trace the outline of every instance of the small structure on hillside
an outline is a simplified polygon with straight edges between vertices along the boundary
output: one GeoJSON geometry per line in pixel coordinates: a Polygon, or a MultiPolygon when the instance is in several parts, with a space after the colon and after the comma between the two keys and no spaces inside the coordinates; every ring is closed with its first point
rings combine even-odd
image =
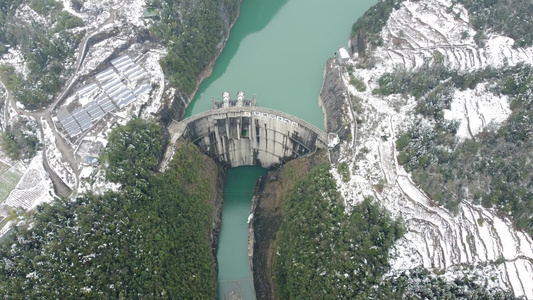
{"type": "Polygon", "coordinates": [[[90,156],[88,158],[87,156],[86,162],[88,165],[93,166],[98,166],[98,157],[90,156]]]}
{"type": "Polygon", "coordinates": [[[159,10],[151,7],[147,7],[145,11],[142,16],[144,18],[155,18],[159,16],[159,10]]]}
{"type": "Polygon", "coordinates": [[[328,133],[328,137],[327,135],[328,140],[327,143],[328,143],[327,147],[329,148],[333,148],[339,144],[340,143],[340,139],[337,133],[328,133]]]}
{"type": "Polygon", "coordinates": [[[336,53],[336,60],[338,61],[339,65],[344,65],[345,63],[346,62],[350,60],[350,56],[347,50],[343,47],[340,47],[336,53]]]}

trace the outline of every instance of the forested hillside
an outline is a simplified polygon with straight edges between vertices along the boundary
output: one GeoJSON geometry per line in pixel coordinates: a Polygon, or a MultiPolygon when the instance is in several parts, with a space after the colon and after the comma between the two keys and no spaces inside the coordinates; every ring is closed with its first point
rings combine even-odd
{"type": "Polygon", "coordinates": [[[110,139],[108,171],[113,172],[112,180],[124,183],[124,189],[117,192],[109,191],[102,195],[82,195],[74,201],[58,200],[50,205],[41,206],[28,220],[28,225],[15,228],[14,234],[0,245],[0,293],[3,299],[37,298],[78,299],[140,299],[161,298],[180,299],[186,298],[203,299],[213,299],[215,295],[215,263],[209,238],[213,215],[213,195],[217,172],[217,167],[191,144],[185,144],[178,150],[167,172],[155,175],[152,171],[157,161],[161,130],[153,122],[135,118],[127,126],[117,128],[110,139]],[[117,167],[129,163],[133,166],[121,174],[115,172],[117,167]],[[122,152],[121,146],[125,140],[129,141],[128,152],[122,152]],[[133,174],[142,174],[137,181],[131,179],[133,174]]]}
{"type": "Polygon", "coordinates": [[[482,43],[487,34],[494,32],[502,34],[515,40],[514,47],[525,47],[533,45],[533,23],[531,22],[533,7],[532,1],[512,0],[455,0],[456,3],[463,4],[467,9],[471,18],[472,25],[478,30],[478,40],[482,43]]]}
{"type": "MultiPolygon", "coordinates": [[[[533,45],[533,23],[529,21],[531,18],[531,12],[533,9],[533,3],[528,1],[516,0],[452,0],[452,6],[448,8],[452,11],[455,4],[462,4],[468,11],[472,24],[477,31],[476,36],[476,40],[480,46],[483,46],[485,37],[491,33],[498,33],[509,37],[515,40],[514,47],[525,47],[533,45]]],[[[366,12],[362,17],[357,20],[352,27],[351,36],[356,47],[352,51],[364,56],[368,46],[373,48],[383,45],[383,40],[380,34],[381,30],[386,23],[389,16],[393,9],[399,9],[399,4],[405,0],[381,0],[366,12]]]]}
{"type": "Polygon", "coordinates": [[[321,164],[296,184],[287,198],[283,200],[282,213],[283,219],[277,240],[277,253],[274,257],[274,273],[279,299],[324,299],[329,298],[362,299],[367,297],[375,286],[380,283],[388,267],[388,259],[389,251],[393,244],[403,233],[403,228],[400,222],[392,219],[386,211],[370,199],[354,207],[350,213],[346,214],[327,164],[321,164]]]}
{"type": "MultiPolygon", "coordinates": [[[[64,11],[62,2],[54,0],[7,0],[0,3],[0,55],[5,54],[10,48],[19,50],[26,63],[17,71],[11,67],[3,69],[3,74],[9,78],[9,86],[17,99],[29,109],[41,108],[50,102],[74,70],[75,52],[85,34],[84,30],[71,30],[77,27],[87,25],[79,18],[64,11]],[[21,9],[28,8],[39,17],[28,20],[27,14],[20,14],[21,9]]],[[[157,15],[150,29],[151,33],[168,48],[168,55],[160,62],[171,85],[187,93],[193,92],[200,74],[223,46],[223,42],[229,31],[229,27],[236,19],[241,0],[216,1],[212,0],[193,1],[148,0],[146,5],[156,11],[157,15]]],[[[80,8],[81,2],[75,1],[73,6],[80,8]]]]}
{"type": "Polygon", "coordinates": [[[278,299],[451,299],[514,299],[513,294],[496,289],[489,290],[487,286],[475,283],[474,278],[465,276],[449,282],[420,267],[397,275],[385,275],[389,269],[390,251],[395,241],[403,235],[405,230],[401,220],[394,220],[380,204],[369,198],[352,208],[350,212],[346,213],[327,164],[321,164],[314,168],[310,173],[295,184],[286,198],[282,199],[282,224],[276,240],[276,250],[273,258],[274,276],[278,299]]]}
{"type": "Polygon", "coordinates": [[[70,29],[83,25],[82,20],[64,11],[62,3],[54,0],[6,0],[0,2],[0,55],[7,52],[8,48],[19,49],[26,63],[20,69],[28,68],[23,72],[15,72],[14,68],[6,68],[2,70],[5,76],[9,77],[9,87],[19,102],[31,109],[39,108],[49,103],[64,84],[74,62],[74,52],[85,32],[73,33],[70,29]],[[41,17],[40,18],[28,19],[16,13],[23,6],[27,6],[41,17]]]}
{"type": "Polygon", "coordinates": [[[168,49],[168,55],[160,62],[171,85],[187,93],[191,93],[196,86],[199,75],[222,47],[223,40],[228,33],[230,24],[234,22],[237,16],[241,0],[226,0],[222,1],[210,0],[197,1],[193,0],[186,0],[177,2],[172,0],[149,0],[148,5],[159,10],[160,14],[159,18],[150,30],[157,36],[168,49]]]}
{"type": "Polygon", "coordinates": [[[357,52],[362,57],[366,56],[367,48],[374,48],[383,44],[383,40],[380,34],[383,27],[386,23],[393,9],[397,9],[399,5],[403,0],[384,0],[379,2],[364,13],[365,14],[354,23],[351,30],[352,48],[352,52],[357,52]]]}

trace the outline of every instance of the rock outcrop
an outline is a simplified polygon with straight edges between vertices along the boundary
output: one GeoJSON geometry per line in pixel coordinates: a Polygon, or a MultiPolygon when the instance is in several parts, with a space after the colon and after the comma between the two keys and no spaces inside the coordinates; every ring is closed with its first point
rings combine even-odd
{"type": "MultiPolygon", "coordinates": [[[[346,117],[352,116],[353,112],[349,106],[350,99],[342,79],[342,66],[339,65],[335,58],[330,58],[326,63],[322,88],[318,100],[324,115],[324,125],[326,133],[336,133],[341,141],[351,140],[352,136],[350,124],[353,121],[346,117]]],[[[334,164],[338,161],[340,152],[340,147],[336,146],[330,153],[330,162],[334,164]]]]}
{"type": "Polygon", "coordinates": [[[322,88],[319,97],[319,102],[324,114],[324,126],[326,132],[334,132],[338,134],[341,139],[345,139],[349,133],[349,128],[343,124],[343,107],[345,103],[346,96],[345,87],[342,81],[340,67],[334,58],[329,58],[324,71],[324,78],[322,88]]]}

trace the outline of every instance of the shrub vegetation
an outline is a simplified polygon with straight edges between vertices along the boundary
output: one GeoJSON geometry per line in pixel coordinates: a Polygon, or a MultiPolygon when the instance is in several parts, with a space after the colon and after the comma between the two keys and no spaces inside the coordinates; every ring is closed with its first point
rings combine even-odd
{"type": "Polygon", "coordinates": [[[533,111],[533,69],[527,65],[521,65],[499,69],[489,68],[472,73],[460,73],[448,70],[440,64],[424,66],[413,72],[398,71],[388,74],[384,74],[380,80],[380,87],[372,92],[384,95],[400,93],[414,96],[417,101],[416,112],[425,117],[415,122],[414,126],[399,136],[396,145],[399,152],[398,160],[407,170],[412,172],[415,180],[432,198],[454,211],[463,199],[468,199],[488,207],[496,207],[510,215],[515,224],[533,235],[533,221],[530,217],[533,212],[533,178],[527,174],[533,174],[533,169],[529,163],[528,150],[533,141],[532,137],[533,125],[530,117],[533,111]],[[473,138],[460,143],[455,137],[459,123],[443,120],[443,109],[449,109],[456,89],[473,89],[481,82],[486,83],[488,91],[501,96],[509,96],[512,113],[508,120],[497,130],[487,129],[473,138]]]}
{"type": "Polygon", "coordinates": [[[51,102],[54,97],[65,83],[65,79],[72,70],[74,52],[83,36],[83,32],[75,34],[68,30],[83,25],[82,19],[63,11],[63,3],[53,0],[6,0],[0,2],[0,55],[7,52],[8,47],[19,49],[26,63],[27,70],[26,74],[16,73],[13,68],[4,68],[3,71],[9,79],[8,86],[18,101],[30,109],[40,108],[51,102]],[[44,26],[33,20],[24,20],[16,15],[16,11],[23,4],[27,4],[53,26],[44,26]]]}

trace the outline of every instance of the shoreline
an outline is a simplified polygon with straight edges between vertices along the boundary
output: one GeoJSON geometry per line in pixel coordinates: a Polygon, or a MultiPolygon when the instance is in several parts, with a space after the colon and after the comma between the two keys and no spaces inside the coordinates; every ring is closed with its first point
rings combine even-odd
{"type": "Polygon", "coordinates": [[[172,100],[169,106],[174,119],[178,120],[178,121],[183,119],[185,115],[185,111],[194,99],[196,94],[204,80],[211,76],[215,65],[226,46],[228,40],[230,36],[231,31],[233,27],[236,23],[240,16],[240,9],[242,4],[242,0],[241,0],[239,4],[235,18],[228,26],[226,34],[223,38],[220,46],[214,57],[211,59],[204,70],[202,70],[198,76],[196,81],[196,85],[193,91],[189,95],[176,89],[176,94],[172,100]]]}

